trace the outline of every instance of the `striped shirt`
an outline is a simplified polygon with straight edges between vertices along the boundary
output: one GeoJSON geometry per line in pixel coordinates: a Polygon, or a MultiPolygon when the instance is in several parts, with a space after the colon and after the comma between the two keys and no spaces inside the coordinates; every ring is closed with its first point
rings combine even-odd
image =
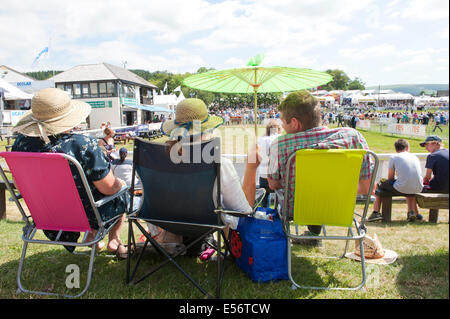
{"type": "MultiPolygon", "coordinates": [[[[300,149],[369,149],[367,142],[361,134],[355,129],[344,127],[330,129],[325,126],[321,126],[304,131],[291,134],[287,134],[279,137],[271,144],[269,160],[269,172],[268,176],[272,179],[280,181],[284,189],[284,186],[287,160],[290,154],[300,149]]],[[[289,216],[292,216],[292,211],[295,187],[295,159],[292,166],[289,187],[289,195],[288,208],[289,216]]],[[[372,174],[373,164],[370,159],[370,155],[365,155],[361,168],[360,179],[370,179],[372,174]]]]}

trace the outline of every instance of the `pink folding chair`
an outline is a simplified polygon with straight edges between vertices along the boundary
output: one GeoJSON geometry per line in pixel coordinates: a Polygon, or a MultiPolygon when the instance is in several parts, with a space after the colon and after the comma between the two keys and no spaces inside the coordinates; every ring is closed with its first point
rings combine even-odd
{"type": "Polygon", "coordinates": [[[4,170],[0,166],[0,173],[26,224],[23,230],[22,238],[24,242],[17,277],[18,291],[23,292],[42,295],[61,295],[67,297],[79,297],[87,291],[91,281],[96,243],[103,239],[120,218],[121,214],[109,220],[103,221],[97,208],[126,192],[128,189],[125,185],[118,193],[103,198],[99,201],[95,201],[82,168],[78,161],[69,155],[57,153],[5,152],[1,152],[0,156],[4,158],[13,177],[16,188],[21,194],[16,194],[9,183],[4,170]],[[91,247],[88,273],[86,286],[79,294],[73,295],[50,293],[42,291],[32,291],[24,288],[21,283],[21,276],[23,269],[26,252],[29,243],[57,245],[91,247]],[[87,235],[92,231],[69,165],[69,161],[75,166],[80,176],[99,227],[93,240],[87,241],[87,235]],[[61,232],[85,232],[82,242],[67,242],[61,241],[61,232]],[[42,240],[34,239],[37,230],[50,230],[59,232],[54,240],[42,240]],[[25,212],[19,200],[20,198],[24,200],[29,211],[29,217],[25,212]]]}

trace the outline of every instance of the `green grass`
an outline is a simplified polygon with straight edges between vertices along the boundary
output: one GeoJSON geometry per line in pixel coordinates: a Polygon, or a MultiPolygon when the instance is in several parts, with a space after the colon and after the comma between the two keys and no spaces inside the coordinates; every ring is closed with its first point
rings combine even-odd
{"type": "MultiPolygon", "coordinates": [[[[390,224],[372,223],[368,225],[369,235],[377,234],[384,248],[396,251],[400,257],[392,265],[379,265],[367,264],[368,281],[364,291],[335,291],[291,290],[289,280],[270,283],[254,283],[234,264],[228,263],[222,289],[222,298],[254,299],[293,299],[297,298],[328,299],[332,298],[341,299],[449,299],[448,275],[449,265],[449,243],[448,210],[441,210],[439,224],[433,224],[423,221],[412,224],[406,222],[406,208],[404,204],[393,204],[393,220],[390,224]]],[[[142,282],[134,286],[125,285],[126,261],[113,258],[102,252],[95,259],[92,283],[88,291],[82,298],[125,298],[180,299],[203,298],[202,294],[189,283],[173,265],[168,265],[142,282]]],[[[28,289],[43,289],[53,292],[63,292],[72,294],[80,290],[65,288],[66,273],[64,268],[70,264],[78,265],[82,274],[80,284],[82,289],[84,283],[88,260],[87,256],[70,254],[62,247],[38,245],[30,245],[26,261],[22,284],[28,289]]],[[[0,222],[0,298],[15,299],[55,298],[16,293],[16,275],[22,247],[21,235],[23,223],[12,203],[8,203],[8,219],[0,222]]],[[[360,263],[351,260],[307,259],[295,257],[293,263],[295,280],[303,284],[340,286],[357,285],[361,278],[360,263]]],[[[182,266],[210,292],[214,292],[216,275],[216,262],[201,262],[195,258],[182,256],[177,258],[182,266]]],[[[336,255],[343,252],[343,243],[324,242],[324,249],[310,249],[294,246],[294,255],[309,255],[313,254],[321,256],[336,255]]],[[[143,269],[147,269],[164,260],[156,253],[147,253],[142,261],[143,269]]],[[[128,225],[126,222],[121,232],[121,238],[126,241],[128,225]]],[[[342,234],[342,230],[330,228],[328,234],[342,234]]],[[[428,214],[426,210],[420,210],[427,220],[428,214]]],[[[350,250],[354,249],[354,243],[350,242],[350,250]]],[[[357,205],[360,212],[363,206],[357,205]]]]}
{"type": "MultiPolygon", "coordinates": [[[[449,299],[449,239],[449,210],[440,210],[439,223],[433,224],[423,221],[412,224],[406,222],[406,204],[393,204],[393,222],[388,224],[374,223],[368,225],[369,235],[376,233],[380,239],[383,247],[396,251],[400,257],[395,263],[387,266],[367,264],[368,280],[365,291],[347,292],[300,290],[291,291],[289,281],[283,281],[265,284],[252,282],[235,264],[228,264],[222,289],[222,298],[230,298],[293,299],[297,298],[320,299],[422,299],[449,299]]],[[[202,294],[196,289],[171,265],[165,267],[136,286],[126,286],[125,281],[126,261],[108,257],[106,253],[100,253],[95,260],[93,277],[90,289],[82,298],[149,298],[180,299],[203,298],[202,294]]],[[[87,269],[87,256],[69,254],[64,248],[53,246],[31,245],[26,260],[23,281],[24,286],[31,289],[45,289],[55,292],[75,293],[65,288],[66,266],[70,264],[78,264],[82,272],[87,269]]],[[[0,298],[11,299],[20,299],[49,298],[24,294],[16,294],[16,275],[23,243],[21,239],[23,223],[16,207],[11,202],[7,202],[7,220],[0,221],[0,298]]],[[[357,285],[360,279],[360,263],[346,259],[333,261],[320,259],[305,259],[295,258],[294,263],[295,272],[294,278],[302,283],[313,285],[357,285]]],[[[181,257],[179,262],[210,291],[214,291],[216,274],[216,262],[201,263],[197,258],[181,257]]],[[[393,153],[393,144],[398,137],[371,132],[361,131],[372,150],[378,153],[393,153]]],[[[294,246],[294,254],[317,254],[324,256],[332,254],[336,255],[343,251],[343,243],[324,242],[324,249],[308,249],[294,246]]],[[[236,147],[234,139],[222,140],[223,147],[229,154],[245,148],[252,140],[251,136],[244,140],[245,147],[236,147]]],[[[142,260],[142,267],[152,267],[162,260],[158,254],[149,254],[142,260]]],[[[420,140],[407,138],[410,142],[412,152],[425,152],[418,144],[420,140]]],[[[122,240],[126,242],[128,226],[126,222],[121,233],[122,240]]],[[[253,128],[249,127],[249,131],[239,129],[234,132],[243,135],[250,135],[253,128]]],[[[421,213],[428,219],[428,210],[420,209],[421,213]]],[[[0,143],[0,150],[4,149],[6,142],[0,143]]],[[[260,127],[258,133],[262,136],[264,128],[260,127]]],[[[131,150],[132,142],[125,146],[131,150]]],[[[350,242],[350,250],[355,247],[350,242]]],[[[338,230],[330,229],[331,234],[338,230]]],[[[80,284],[83,288],[83,276],[80,284]]],[[[359,212],[363,208],[358,206],[359,212]]]]}

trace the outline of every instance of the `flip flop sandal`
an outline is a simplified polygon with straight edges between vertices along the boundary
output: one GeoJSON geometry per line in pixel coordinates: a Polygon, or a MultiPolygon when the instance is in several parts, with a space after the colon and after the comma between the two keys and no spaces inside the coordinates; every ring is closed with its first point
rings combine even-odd
{"type": "Polygon", "coordinates": [[[212,248],[209,248],[207,249],[201,253],[199,257],[201,259],[199,260],[205,261],[211,258],[211,257],[216,251],[216,250],[212,248]]]}
{"type": "MultiPolygon", "coordinates": [[[[124,245],[120,243],[114,253],[117,258],[122,259],[127,259],[128,255],[128,245],[124,245]],[[121,253],[120,254],[119,250],[121,246],[127,249],[127,252],[121,253]]],[[[132,247],[131,252],[135,251],[134,250],[132,247]]]]}

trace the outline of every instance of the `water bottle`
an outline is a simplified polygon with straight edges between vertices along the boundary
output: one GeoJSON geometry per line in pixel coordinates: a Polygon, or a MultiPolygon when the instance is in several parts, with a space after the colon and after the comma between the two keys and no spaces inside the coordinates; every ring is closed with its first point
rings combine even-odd
{"type": "Polygon", "coordinates": [[[253,216],[253,217],[257,219],[264,220],[273,221],[272,216],[272,215],[265,214],[267,213],[263,211],[256,211],[253,216]]]}

